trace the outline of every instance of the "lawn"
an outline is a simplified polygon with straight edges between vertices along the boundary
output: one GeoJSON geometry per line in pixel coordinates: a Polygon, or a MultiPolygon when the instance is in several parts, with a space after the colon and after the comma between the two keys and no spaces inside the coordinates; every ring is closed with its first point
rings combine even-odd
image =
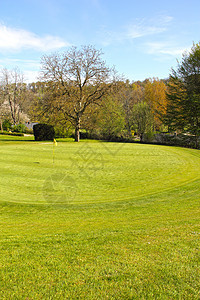
{"type": "Polygon", "coordinates": [[[200,154],[199,150],[151,145],[112,143],[85,141],[74,143],[69,139],[59,139],[57,148],[48,142],[35,142],[31,138],[0,136],[0,299],[200,299],[200,263],[199,256],[200,232],[199,228],[200,210],[200,154]]]}

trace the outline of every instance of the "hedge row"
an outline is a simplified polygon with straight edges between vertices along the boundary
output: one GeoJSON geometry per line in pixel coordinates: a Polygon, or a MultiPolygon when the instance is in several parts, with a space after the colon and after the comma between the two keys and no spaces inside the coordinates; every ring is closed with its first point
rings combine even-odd
{"type": "Polygon", "coordinates": [[[0,132],[1,135],[5,135],[18,136],[24,136],[24,134],[23,133],[13,132],[9,132],[3,131],[5,132],[0,132]]]}
{"type": "Polygon", "coordinates": [[[160,144],[173,146],[177,146],[191,148],[200,148],[200,139],[198,139],[198,142],[196,146],[196,138],[195,136],[180,134],[176,135],[172,134],[156,134],[154,137],[154,142],[160,144]]]}

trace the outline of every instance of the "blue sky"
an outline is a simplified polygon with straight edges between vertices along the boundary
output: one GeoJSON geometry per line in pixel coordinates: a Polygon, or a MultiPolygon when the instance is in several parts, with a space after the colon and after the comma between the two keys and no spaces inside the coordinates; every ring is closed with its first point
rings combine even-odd
{"type": "Polygon", "coordinates": [[[104,54],[103,58],[109,66],[114,66],[118,72],[131,81],[141,80],[152,77],[167,78],[172,67],[176,68],[177,64],[176,58],[180,60],[184,51],[192,47],[193,42],[197,43],[200,39],[200,0],[194,0],[170,0],[164,1],[158,0],[144,1],[126,0],[37,0],[0,0],[0,68],[12,69],[17,67],[24,73],[26,81],[36,81],[40,67],[40,60],[42,55],[66,50],[69,46],[93,45],[98,49],[102,49],[104,54]]]}

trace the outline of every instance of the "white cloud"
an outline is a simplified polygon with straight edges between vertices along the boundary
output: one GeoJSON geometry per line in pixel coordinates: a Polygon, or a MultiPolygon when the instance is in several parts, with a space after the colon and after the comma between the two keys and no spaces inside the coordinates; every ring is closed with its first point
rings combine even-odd
{"type": "Polygon", "coordinates": [[[139,38],[145,36],[153,35],[164,32],[166,29],[165,27],[149,25],[141,24],[143,23],[137,23],[139,24],[134,24],[129,26],[127,36],[128,39],[132,39],[139,38]]]}
{"type": "Polygon", "coordinates": [[[151,43],[147,43],[145,48],[147,53],[157,55],[175,56],[180,56],[186,51],[187,51],[192,47],[180,47],[166,42],[149,42],[151,43]]]}
{"type": "Polygon", "coordinates": [[[115,31],[110,31],[105,29],[107,28],[102,28],[101,35],[101,39],[104,46],[108,46],[114,42],[123,42],[126,40],[133,40],[138,38],[151,36],[159,34],[164,32],[168,30],[169,26],[173,19],[172,17],[168,16],[157,16],[157,17],[150,19],[137,19],[125,26],[123,30],[115,31]]]}
{"type": "Polygon", "coordinates": [[[20,66],[24,66],[23,67],[36,69],[40,67],[40,63],[39,60],[29,59],[12,58],[3,58],[5,59],[0,59],[0,64],[2,64],[2,66],[6,66],[10,68],[10,67],[17,66],[20,68],[20,66]]]}
{"type": "Polygon", "coordinates": [[[41,37],[33,33],[23,29],[19,29],[8,27],[4,25],[0,24],[0,51],[19,51],[23,49],[34,49],[38,51],[46,51],[58,49],[64,47],[69,46],[69,43],[66,42],[60,38],[55,36],[47,35],[43,37],[41,37]]]}
{"type": "Polygon", "coordinates": [[[173,19],[172,17],[168,16],[161,16],[151,19],[139,19],[135,21],[134,22],[133,24],[129,24],[127,32],[127,38],[132,39],[151,35],[155,35],[166,31],[167,30],[169,25],[173,19]]]}

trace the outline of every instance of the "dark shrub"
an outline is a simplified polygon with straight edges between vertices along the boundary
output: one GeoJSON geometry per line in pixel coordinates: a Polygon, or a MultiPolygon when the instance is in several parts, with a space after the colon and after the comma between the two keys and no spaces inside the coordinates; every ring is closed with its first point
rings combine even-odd
{"type": "Polygon", "coordinates": [[[37,141],[53,140],[55,137],[55,131],[53,126],[52,125],[42,124],[35,124],[33,127],[33,131],[36,142],[37,141]]]}
{"type": "Polygon", "coordinates": [[[195,136],[190,135],[186,134],[180,134],[176,135],[176,134],[165,133],[155,134],[155,138],[154,142],[158,144],[168,145],[173,146],[177,146],[191,148],[200,148],[200,140],[198,140],[198,145],[196,145],[196,140],[195,136]]]}
{"type": "Polygon", "coordinates": [[[3,130],[8,131],[10,130],[12,125],[10,121],[7,119],[5,120],[4,121],[2,125],[3,129],[3,130]]]}

